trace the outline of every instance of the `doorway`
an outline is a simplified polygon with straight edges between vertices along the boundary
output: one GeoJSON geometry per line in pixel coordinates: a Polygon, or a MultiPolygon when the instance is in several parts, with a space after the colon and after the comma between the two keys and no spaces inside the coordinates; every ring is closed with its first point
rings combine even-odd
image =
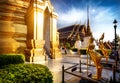
{"type": "Polygon", "coordinates": [[[47,6],[44,12],[44,25],[43,34],[43,38],[45,41],[44,49],[46,50],[46,54],[50,57],[50,13],[48,8],[47,6]]]}

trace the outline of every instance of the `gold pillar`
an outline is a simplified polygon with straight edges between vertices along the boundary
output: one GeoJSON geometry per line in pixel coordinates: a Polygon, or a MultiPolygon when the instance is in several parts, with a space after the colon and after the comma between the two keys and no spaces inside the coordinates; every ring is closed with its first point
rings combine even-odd
{"type": "Polygon", "coordinates": [[[32,62],[38,62],[43,61],[45,60],[44,51],[43,47],[44,47],[43,32],[43,20],[44,22],[43,17],[44,16],[43,13],[44,10],[39,8],[37,5],[40,5],[36,3],[38,2],[33,1],[35,2],[33,3],[29,6],[28,11],[26,15],[27,32],[27,42],[26,57],[27,57],[26,60],[32,62]]]}
{"type": "Polygon", "coordinates": [[[52,17],[51,21],[52,19],[51,24],[51,44],[52,48],[51,48],[53,53],[51,54],[53,54],[52,57],[55,58],[61,58],[62,56],[59,46],[59,33],[57,31],[57,19],[58,15],[54,12],[52,12],[52,17]]]}

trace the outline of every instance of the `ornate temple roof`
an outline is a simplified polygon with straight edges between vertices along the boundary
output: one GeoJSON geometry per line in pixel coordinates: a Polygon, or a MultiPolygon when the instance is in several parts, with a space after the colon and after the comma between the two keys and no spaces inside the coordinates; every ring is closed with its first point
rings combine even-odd
{"type": "Polygon", "coordinates": [[[85,25],[75,24],[70,26],[69,26],[58,29],[59,34],[60,32],[59,38],[61,39],[65,39],[76,40],[78,33],[81,39],[82,38],[85,36],[86,32],[86,26],[85,25]]]}

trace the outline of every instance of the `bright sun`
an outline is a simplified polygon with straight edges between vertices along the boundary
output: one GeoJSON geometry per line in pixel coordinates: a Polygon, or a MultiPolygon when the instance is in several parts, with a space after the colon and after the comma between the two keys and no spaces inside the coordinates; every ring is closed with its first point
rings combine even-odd
{"type": "Polygon", "coordinates": [[[92,9],[93,14],[96,10],[94,9],[92,9]]]}

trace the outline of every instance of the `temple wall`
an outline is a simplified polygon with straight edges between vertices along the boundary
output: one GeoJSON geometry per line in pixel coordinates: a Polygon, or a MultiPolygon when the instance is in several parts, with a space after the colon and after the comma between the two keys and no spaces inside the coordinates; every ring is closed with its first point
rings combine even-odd
{"type": "Polygon", "coordinates": [[[26,12],[27,6],[28,8],[28,3],[21,0],[0,0],[0,54],[11,53],[23,53],[25,48],[26,48],[26,42],[27,26],[25,24],[24,17],[26,12]]]}
{"type": "MultiPolygon", "coordinates": [[[[36,37],[40,40],[43,40],[43,27],[42,29],[43,25],[44,18],[43,20],[44,15],[43,12],[38,12],[37,16],[38,14],[37,19],[37,28],[38,26],[37,31],[37,36],[39,37],[36,37]]],[[[36,13],[35,12],[35,14],[36,14],[36,13]]],[[[35,18],[35,20],[36,20],[36,19],[35,18]]]]}
{"type": "Polygon", "coordinates": [[[90,37],[88,36],[89,37],[84,37],[83,43],[82,41],[81,43],[81,48],[87,48],[89,44],[89,41],[90,37]]]}
{"type": "Polygon", "coordinates": [[[52,36],[51,40],[53,41],[57,41],[56,40],[57,28],[56,29],[57,25],[57,21],[56,18],[52,18],[52,22],[51,25],[52,23],[51,32],[51,38],[52,36]]]}

